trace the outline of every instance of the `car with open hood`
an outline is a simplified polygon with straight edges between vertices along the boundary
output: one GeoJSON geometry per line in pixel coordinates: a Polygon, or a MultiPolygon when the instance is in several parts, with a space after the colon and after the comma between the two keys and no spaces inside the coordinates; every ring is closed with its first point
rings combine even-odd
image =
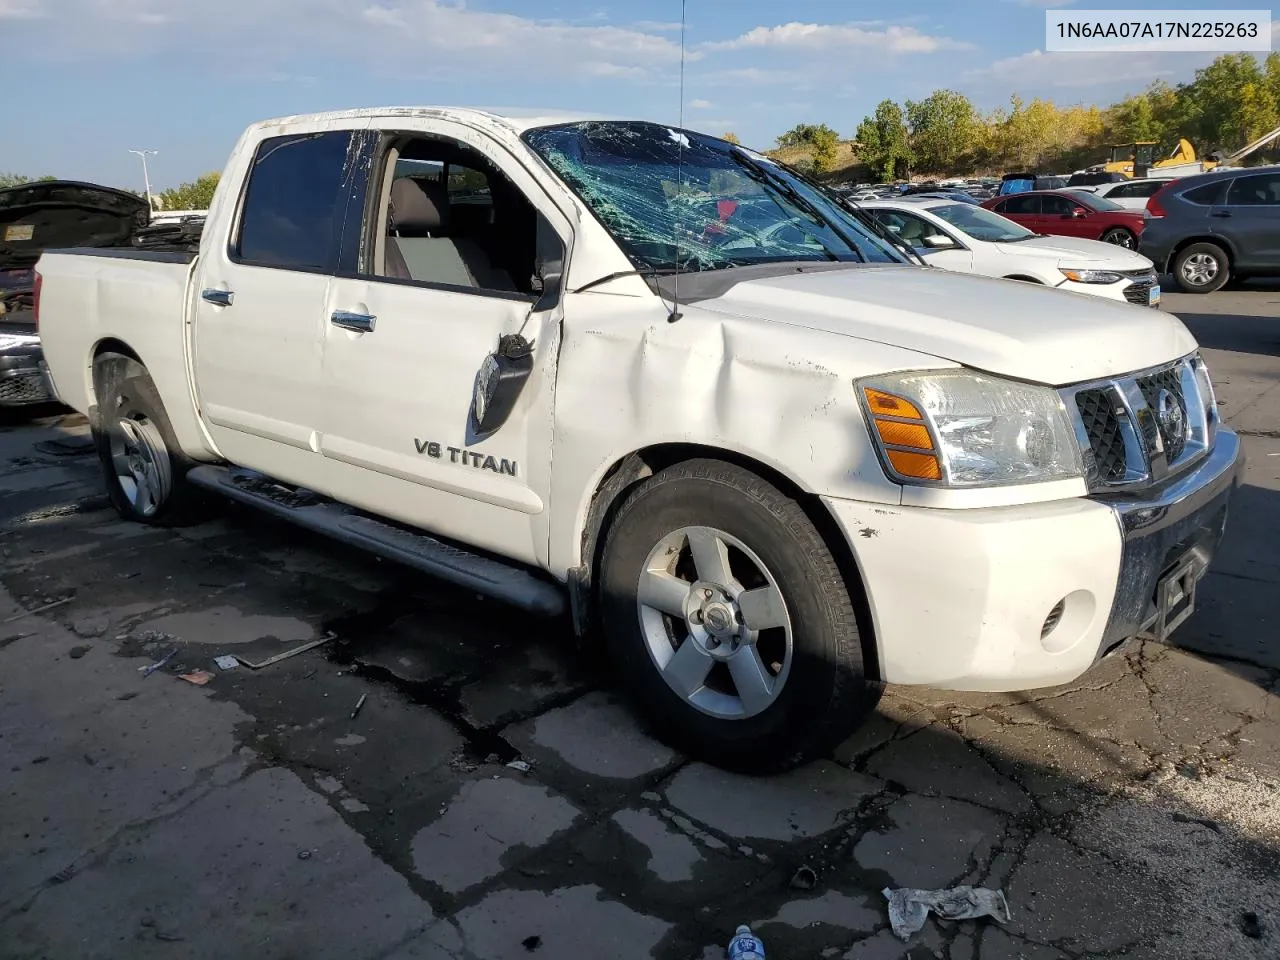
{"type": "Polygon", "coordinates": [[[869,715],[883,682],[998,692],[1070,683],[1131,636],[1168,637],[1195,607],[1196,586],[1216,551],[1242,464],[1239,439],[1219,418],[1207,366],[1190,331],[1175,316],[1114,301],[920,266],[818,184],[750,149],[685,128],[653,122],[503,114],[453,107],[393,107],[289,117],[252,125],[231,152],[195,250],[46,251],[37,306],[56,392],[90,420],[108,494],[123,518],[148,525],[196,522],[216,494],[544,616],[609,647],[635,703],[661,737],[692,755],[735,770],[778,770],[827,751],[869,715]]]}
{"type": "Polygon", "coordinates": [[[136,195],[100,185],[75,181],[36,181],[0,190],[0,408],[30,407],[53,400],[47,381],[33,308],[36,278],[34,267],[45,249],[86,247],[112,249],[128,248],[136,231],[147,224],[149,213],[148,202],[136,195]]]}

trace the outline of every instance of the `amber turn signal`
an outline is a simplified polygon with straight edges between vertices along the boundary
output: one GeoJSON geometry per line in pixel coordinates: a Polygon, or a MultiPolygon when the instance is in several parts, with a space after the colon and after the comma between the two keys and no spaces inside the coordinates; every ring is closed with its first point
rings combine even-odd
{"type": "Polygon", "coordinates": [[[936,481],[942,479],[941,467],[928,429],[918,408],[908,400],[876,389],[863,388],[868,407],[872,414],[877,433],[890,464],[900,476],[923,480],[936,481]]]}

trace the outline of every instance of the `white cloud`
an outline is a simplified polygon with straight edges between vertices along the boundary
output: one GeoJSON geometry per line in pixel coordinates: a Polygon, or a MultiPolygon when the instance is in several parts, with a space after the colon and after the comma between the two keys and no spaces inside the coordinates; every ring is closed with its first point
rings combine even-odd
{"type": "Polygon", "coordinates": [[[37,8],[36,0],[0,0],[0,20],[42,19],[47,15],[37,8]]]}
{"type": "Polygon", "coordinates": [[[703,99],[693,99],[688,104],[691,109],[711,109],[714,105],[710,101],[703,99]]]}
{"type": "Polygon", "coordinates": [[[791,22],[773,27],[757,27],[731,40],[706,43],[702,46],[708,50],[734,50],[767,48],[806,51],[863,48],[883,50],[893,53],[930,53],[945,49],[969,49],[973,45],[948,38],[922,33],[914,27],[895,25],[869,29],[860,23],[826,24],[791,22]]]}
{"type": "Polygon", "coordinates": [[[1099,52],[1050,52],[1035,50],[1024,54],[996,61],[987,67],[964,71],[962,77],[967,85],[1020,93],[1027,97],[1034,90],[1050,96],[1055,89],[1062,90],[1122,86],[1135,90],[1143,88],[1152,80],[1184,76],[1213,60],[1213,54],[1161,52],[1129,53],[1099,52]]]}

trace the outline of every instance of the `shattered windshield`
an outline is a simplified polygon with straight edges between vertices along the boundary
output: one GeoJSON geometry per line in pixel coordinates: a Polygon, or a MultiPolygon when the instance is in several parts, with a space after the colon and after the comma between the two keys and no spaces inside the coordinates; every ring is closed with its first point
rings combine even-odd
{"type": "Polygon", "coordinates": [[[653,123],[592,121],[532,129],[524,139],[582,199],[635,263],[657,271],[717,269],[770,262],[825,261],[900,263],[906,259],[855,219],[823,191],[761,155],[714,138],[653,123]]]}

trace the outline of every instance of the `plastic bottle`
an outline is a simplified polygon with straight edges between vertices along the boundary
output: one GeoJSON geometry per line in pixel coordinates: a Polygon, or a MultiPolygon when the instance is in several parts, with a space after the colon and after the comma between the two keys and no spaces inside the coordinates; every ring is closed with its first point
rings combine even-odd
{"type": "Polygon", "coordinates": [[[737,928],[735,935],[729,944],[726,953],[727,960],[765,960],[765,949],[761,940],[754,936],[747,925],[742,925],[737,928]]]}

